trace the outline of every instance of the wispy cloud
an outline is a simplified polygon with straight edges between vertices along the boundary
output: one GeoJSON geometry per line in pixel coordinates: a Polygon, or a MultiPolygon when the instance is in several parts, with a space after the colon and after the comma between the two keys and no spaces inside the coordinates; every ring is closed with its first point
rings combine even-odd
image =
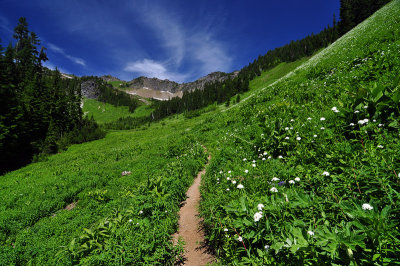
{"type": "Polygon", "coordinates": [[[62,55],[66,58],[75,63],[81,65],[85,67],[86,65],[86,61],[81,58],[75,57],[68,54],[61,48],[51,43],[48,43],[48,48],[54,52],[62,55]]]}
{"type": "MultiPolygon", "coordinates": [[[[47,61],[43,63],[43,67],[44,66],[52,70],[55,70],[56,68],[56,66],[52,63],[49,61],[47,61]]],[[[72,73],[67,70],[62,68],[57,67],[58,70],[63,73],[72,73]]]]}
{"type": "Polygon", "coordinates": [[[143,19],[144,22],[155,31],[155,35],[161,38],[162,44],[169,54],[171,58],[172,62],[179,65],[184,58],[186,50],[186,38],[183,26],[179,24],[171,13],[168,17],[166,10],[160,10],[159,7],[155,7],[155,8],[143,13],[144,18],[143,19]]]}
{"type": "Polygon", "coordinates": [[[0,29],[8,34],[12,34],[13,32],[13,30],[10,25],[8,19],[2,16],[0,16],[0,29]]]}
{"type": "Polygon", "coordinates": [[[200,62],[200,71],[204,73],[209,73],[215,71],[229,71],[232,63],[232,57],[228,54],[226,49],[223,44],[213,39],[211,35],[207,33],[199,33],[194,35],[190,39],[190,44],[192,55],[196,60],[200,62]]]}
{"type": "Polygon", "coordinates": [[[187,78],[186,75],[178,73],[170,72],[168,71],[166,66],[163,63],[154,61],[150,59],[142,59],[144,60],[140,60],[133,62],[128,63],[124,69],[125,71],[137,73],[144,76],[151,77],[156,77],[160,79],[167,79],[179,82],[183,82],[187,78]]]}
{"type": "Polygon", "coordinates": [[[181,17],[158,5],[152,5],[141,7],[139,16],[143,24],[150,28],[154,33],[155,39],[161,40],[161,45],[167,57],[161,62],[149,58],[127,63],[123,70],[130,72],[151,77],[157,77],[161,79],[171,79],[177,81],[185,81],[202,76],[215,71],[230,71],[232,63],[232,59],[228,52],[227,45],[222,42],[215,39],[215,34],[209,24],[199,25],[191,25],[181,17]]]}
{"type": "Polygon", "coordinates": [[[65,36],[50,39],[46,45],[50,51],[58,54],[80,66],[86,66],[84,73],[112,74],[119,77],[128,78],[138,75],[143,75],[178,81],[191,81],[214,71],[230,71],[233,62],[229,49],[232,44],[221,40],[220,30],[222,26],[218,23],[221,13],[212,13],[211,17],[204,17],[204,12],[196,17],[188,17],[186,9],[181,7],[176,1],[169,2],[161,1],[123,1],[117,5],[108,1],[89,0],[81,1],[77,0],[63,1],[40,0],[37,5],[47,14],[51,14],[54,19],[54,25],[65,33],[65,36]],[[80,50],[74,50],[68,46],[62,48],[52,43],[70,43],[70,40],[75,40],[74,47],[80,50]],[[85,51],[85,60],[91,58],[95,62],[89,65],[84,59],[71,55],[85,51]],[[80,44],[88,44],[81,47],[76,47],[80,44]]]}

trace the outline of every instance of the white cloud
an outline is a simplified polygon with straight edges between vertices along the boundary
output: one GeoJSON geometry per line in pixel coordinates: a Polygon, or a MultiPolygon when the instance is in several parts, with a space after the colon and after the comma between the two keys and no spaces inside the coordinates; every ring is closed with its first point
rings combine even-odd
{"type": "Polygon", "coordinates": [[[181,77],[192,78],[197,78],[215,71],[229,71],[232,64],[232,59],[228,53],[226,44],[215,39],[216,33],[214,33],[216,25],[209,25],[207,21],[201,25],[190,25],[177,14],[172,13],[167,10],[155,5],[149,5],[140,10],[143,12],[139,15],[143,23],[155,32],[155,36],[162,40],[161,47],[162,45],[168,57],[163,61],[166,63],[157,63],[150,59],[139,60],[128,65],[132,68],[125,67],[125,71],[135,69],[133,72],[141,73],[147,76],[163,77],[168,76],[168,79],[177,76],[176,72],[183,68],[188,69],[184,74],[180,74],[181,77]],[[140,67],[142,70],[138,71],[140,67]]]}
{"type": "MultiPolygon", "coordinates": [[[[41,5],[43,9],[55,14],[57,25],[68,34],[80,39],[82,43],[94,43],[98,44],[92,54],[99,53],[108,62],[98,68],[103,68],[101,72],[107,71],[119,77],[129,78],[130,73],[169,79],[180,82],[193,80],[214,71],[231,71],[232,58],[228,51],[230,44],[221,40],[221,23],[218,23],[221,13],[204,18],[204,13],[201,19],[190,17],[177,5],[160,1],[126,1],[114,9],[115,4],[108,2],[100,3],[94,0],[82,1],[72,0],[64,2],[51,2],[50,6],[47,1],[41,5]],[[106,65],[109,69],[103,69],[106,65]]],[[[53,44],[48,46],[49,50],[62,55],[76,64],[86,66],[85,60],[67,54],[64,49],[53,44]]]]}
{"type": "MultiPolygon", "coordinates": [[[[49,61],[47,61],[43,63],[43,67],[44,66],[52,70],[55,70],[56,68],[56,66],[52,63],[49,61]]],[[[60,72],[63,73],[72,73],[67,70],[62,68],[57,67],[60,72]]]]}
{"type": "Polygon", "coordinates": [[[77,64],[84,66],[86,66],[86,64],[85,60],[81,59],[82,58],[75,57],[68,55],[63,55],[67,58],[77,64]]]}
{"type": "Polygon", "coordinates": [[[149,12],[145,12],[145,16],[144,20],[146,24],[150,26],[156,32],[156,36],[160,36],[163,40],[163,45],[167,50],[171,57],[171,61],[179,65],[182,61],[185,55],[186,45],[184,30],[182,26],[172,17],[167,16],[165,10],[164,11],[156,9],[149,12]]]}
{"type": "Polygon", "coordinates": [[[164,64],[159,62],[154,61],[150,59],[139,60],[134,62],[130,62],[125,66],[124,71],[136,73],[143,76],[150,77],[156,77],[160,79],[166,79],[179,82],[184,82],[187,77],[186,75],[172,72],[169,72],[164,64]]]}
{"type": "Polygon", "coordinates": [[[7,34],[13,34],[13,31],[10,25],[9,26],[9,22],[5,17],[1,16],[0,17],[0,29],[3,31],[7,32],[7,34]]]}
{"type": "Polygon", "coordinates": [[[58,53],[62,55],[66,58],[75,63],[84,66],[86,66],[86,64],[85,60],[82,59],[77,57],[72,56],[68,54],[61,48],[51,43],[48,43],[48,48],[53,51],[53,52],[58,53]]]}
{"type": "Polygon", "coordinates": [[[191,47],[192,55],[196,60],[200,62],[199,66],[200,66],[201,71],[205,74],[216,71],[229,71],[232,63],[232,58],[228,54],[223,44],[217,41],[213,40],[210,34],[204,33],[199,33],[191,37],[191,47]]]}

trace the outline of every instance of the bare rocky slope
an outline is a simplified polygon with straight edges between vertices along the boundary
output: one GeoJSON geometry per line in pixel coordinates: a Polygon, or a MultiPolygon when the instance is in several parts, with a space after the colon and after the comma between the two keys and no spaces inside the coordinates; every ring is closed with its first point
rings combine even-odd
{"type": "MultiPolygon", "coordinates": [[[[147,98],[152,98],[160,100],[167,100],[174,97],[182,97],[184,91],[190,91],[198,89],[203,89],[206,84],[209,83],[218,82],[216,81],[222,82],[229,78],[233,78],[240,72],[236,71],[231,73],[218,72],[214,72],[202,77],[197,80],[192,82],[182,83],[178,83],[167,79],[163,80],[156,78],[150,78],[142,76],[134,79],[124,84],[125,89],[124,89],[127,93],[136,95],[147,98]]],[[[106,82],[113,81],[124,81],[109,75],[100,77],[106,82]]]]}
{"type": "Polygon", "coordinates": [[[161,80],[157,78],[153,78],[141,77],[134,79],[128,83],[130,88],[137,89],[141,88],[145,88],[162,91],[167,91],[172,93],[176,93],[178,91],[189,91],[197,89],[203,89],[206,83],[219,81],[222,82],[229,78],[235,77],[239,73],[237,71],[230,73],[218,72],[214,72],[202,77],[195,81],[186,83],[182,83],[180,84],[176,82],[168,80],[161,80]]]}

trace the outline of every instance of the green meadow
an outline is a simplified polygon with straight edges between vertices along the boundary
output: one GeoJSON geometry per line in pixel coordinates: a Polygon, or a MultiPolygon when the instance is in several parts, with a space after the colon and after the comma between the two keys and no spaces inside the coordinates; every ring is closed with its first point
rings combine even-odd
{"type": "Polygon", "coordinates": [[[129,108],[126,106],[116,106],[106,103],[100,102],[94,99],[83,99],[83,108],[84,115],[89,117],[93,116],[98,124],[102,124],[114,121],[120,118],[127,117],[141,117],[151,115],[152,107],[144,104],[137,107],[133,113],[129,112],[129,108]]]}
{"type": "MultiPolygon", "coordinates": [[[[32,164],[0,177],[0,265],[127,265],[172,265],[182,254],[183,243],[173,247],[171,239],[176,230],[180,203],[197,172],[205,166],[207,155],[204,146],[212,158],[202,181],[200,210],[207,236],[207,243],[214,251],[220,265],[395,265],[400,263],[400,159],[399,123],[400,107],[400,1],[396,0],[386,6],[324,50],[311,57],[288,63],[282,63],[251,81],[249,92],[242,94],[240,102],[229,105],[210,106],[198,111],[196,115],[180,114],[130,130],[109,131],[104,139],[72,146],[65,151],[49,157],[46,161],[32,164]]],[[[151,106],[143,105],[130,114],[127,107],[117,107],[86,99],[82,110],[101,124],[129,116],[141,117],[151,113],[151,106]]]]}

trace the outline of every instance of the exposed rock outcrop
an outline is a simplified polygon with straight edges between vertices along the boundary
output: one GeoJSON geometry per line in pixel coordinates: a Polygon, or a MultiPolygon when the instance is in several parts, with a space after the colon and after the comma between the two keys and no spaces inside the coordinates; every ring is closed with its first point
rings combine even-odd
{"type": "Polygon", "coordinates": [[[121,81],[121,80],[113,76],[109,75],[105,75],[101,77],[102,80],[106,82],[115,81],[121,81]]]}
{"type": "Polygon", "coordinates": [[[81,90],[82,96],[83,96],[90,99],[96,99],[99,97],[100,93],[98,89],[98,86],[94,80],[86,80],[88,81],[83,81],[81,84],[81,90]]]}
{"type": "Polygon", "coordinates": [[[147,98],[152,98],[160,100],[167,100],[174,97],[182,97],[184,91],[192,91],[198,89],[203,89],[206,84],[216,82],[222,82],[229,78],[234,78],[240,72],[236,71],[228,74],[223,72],[214,72],[207,75],[193,82],[183,83],[180,84],[176,82],[168,80],[161,80],[157,78],[140,77],[133,80],[127,83],[128,90],[125,92],[147,98]]]}
{"type": "Polygon", "coordinates": [[[133,89],[140,89],[145,88],[153,90],[164,91],[168,91],[172,93],[175,93],[179,88],[180,84],[177,83],[173,81],[165,80],[161,80],[157,78],[149,78],[141,76],[141,77],[134,79],[128,83],[128,86],[133,89]]]}
{"type": "Polygon", "coordinates": [[[228,79],[228,78],[232,78],[236,77],[239,72],[237,71],[231,73],[217,72],[213,72],[205,76],[200,78],[196,81],[187,83],[183,83],[179,85],[179,89],[183,91],[189,90],[190,91],[197,89],[203,89],[206,84],[209,83],[218,82],[222,82],[228,79]]]}

